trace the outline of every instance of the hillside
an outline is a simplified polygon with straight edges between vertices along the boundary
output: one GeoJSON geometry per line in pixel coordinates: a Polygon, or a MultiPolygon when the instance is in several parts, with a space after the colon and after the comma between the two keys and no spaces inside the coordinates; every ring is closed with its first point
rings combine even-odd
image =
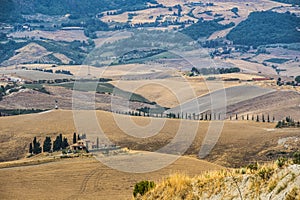
{"type": "MultiPolygon", "coordinates": [[[[287,156],[297,148],[295,143],[299,137],[299,129],[295,128],[287,129],[274,129],[276,123],[260,123],[249,121],[225,121],[222,132],[217,144],[205,160],[224,166],[241,166],[246,164],[253,160],[271,160],[281,155],[283,151],[287,156]],[[278,141],[282,138],[292,146],[285,147],[286,143],[278,141]]],[[[114,143],[121,146],[136,150],[155,151],[169,143],[176,134],[179,129],[180,121],[185,128],[185,132],[190,133],[196,132],[195,138],[185,154],[197,157],[204,138],[207,133],[210,122],[185,120],[180,120],[139,117],[119,115],[101,111],[96,111],[97,119],[106,136],[114,143]],[[164,122],[164,126],[159,130],[157,135],[144,139],[142,136],[150,135],[153,130],[159,129],[154,124],[164,122]],[[138,137],[130,136],[133,134],[139,134],[142,128],[143,134],[138,137]],[[154,125],[147,126],[152,119],[154,125]],[[124,124],[120,127],[120,121],[124,124]],[[149,128],[143,129],[144,125],[149,128]]],[[[0,143],[4,150],[0,152],[0,161],[13,160],[23,158],[28,150],[28,145],[34,136],[38,136],[38,140],[43,141],[46,135],[53,137],[60,133],[71,139],[72,135],[75,131],[75,122],[80,124],[77,131],[86,133],[88,138],[95,138],[98,134],[98,127],[89,120],[78,121],[78,119],[88,119],[93,112],[85,111],[75,112],[77,120],[74,122],[73,111],[56,110],[44,113],[5,117],[0,118],[0,124],[1,128],[0,133],[1,138],[0,143]]],[[[183,147],[185,143],[178,143],[175,150],[183,147]]]]}
{"type": "MultiPolygon", "coordinates": [[[[80,1],[64,0],[47,0],[40,2],[37,0],[5,0],[4,3],[6,6],[12,8],[2,13],[3,18],[0,18],[1,22],[3,20],[4,16],[10,15],[12,13],[30,14],[34,14],[39,13],[47,15],[59,15],[72,14],[83,17],[83,16],[94,15],[101,12],[108,10],[120,9],[121,11],[126,10],[132,10],[144,8],[147,6],[147,2],[156,3],[156,1],[150,0],[137,0],[131,1],[113,0],[115,1],[99,0],[95,1],[93,0],[89,0],[84,2],[80,1]]],[[[17,20],[13,18],[12,20],[17,20]]]]}
{"type": "MultiPolygon", "coordinates": [[[[154,172],[144,173],[127,173],[112,169],[103,164],[94,158],[84,158],[62,159],[58,159],[53,162],[23,167],[13,167],[0,169],[0,193],[1,199],[47,199],[51,198],[60,199],[95,199],[102,200],[111,199],[122,200],[131,198],[134,184],[145,179],[150,179],[154,181],[158,181],[162,178],[177,171],[180,171],[189,175],[194,176],[209,170],[214,170],[223,169],[220,166],[193,158],[183,157],[179,159],[167,167],[154,172]],[[190,166],[189,171],[186,167],[186,165],[190,166]]],[[[37,160],[42,158],[35,158],[37,160]]],[[[22,161],[27,162],[26,159],[22,161]]]]}
{"type": "Polygon", "coordinates": [[[226,200],[253,199],[292,200],[300,200],[300,165],[295,164],[282,167],[283,168],[273,165],[268,165],[258,166],[258,169],[251,170],[246,168],[234,170],[226,170],[208,173],[191,178],[187,176],[180,174],[173,175],[164,180],[156,185],[155,188],[149,191],[143,196],[138,195],[135,199],[141,200],[144,199],[184,199],[188,200],[193,199],[206,199],[217,200],[222,199],[226,200]]]}
{"type": "Polygon", "coordinates": [[[293,43],[300,42],[300,33],[298,30],[298,26],[300,22],[300,18],[295,15],[291,15],[290,13],[279,13],[268,11],[264,12],[255,12],[251,13],[247,19],[239,24],[233,29],[229,33],[227,36],[227,39],[232,40],[234,44],[254,46],[269,44],[282,43],[293,43]],[[243,37],[239,36],[243,35],[243,37]]]}

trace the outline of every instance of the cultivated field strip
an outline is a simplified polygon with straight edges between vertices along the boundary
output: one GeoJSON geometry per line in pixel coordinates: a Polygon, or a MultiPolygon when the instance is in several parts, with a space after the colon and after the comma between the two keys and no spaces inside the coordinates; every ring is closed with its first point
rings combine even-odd
{"type": "Polygon", "coordinates": [[[275,91],[271,89],[261,88],[256,86],[244,85],[241,86],[237,86],[223,89],[205,95],[189,101],[169,110],[168,109],[168,113],[195,113],[196,110],[200,113],[210,111],[213,107],[215,111],[224,110],[223,106],[229,106],[237,103],[255,98],[275,91]]]}

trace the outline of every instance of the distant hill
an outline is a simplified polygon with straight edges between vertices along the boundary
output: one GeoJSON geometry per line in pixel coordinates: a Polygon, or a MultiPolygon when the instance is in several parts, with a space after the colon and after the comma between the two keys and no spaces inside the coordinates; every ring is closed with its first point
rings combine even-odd
{"type": "Polygon", "coordinates": [[[36,0],[1,0],[0,17],[0,21],[17,21],[21,14],[28,14],[33,15],[39,13],[47,15],[58,15],[73,14],[79,15],[76,17],[89,16],[93,16],[98,13],[105,11],[110,10],[128,11],[136,10],[146,8],[148,2],[153,3],[157,2],[154,0],[87,0],[83,1],[65,0],[42,0],[44,1],[36,0]]]}
{"type": "Polygon", "coordinates": [[[207,21],[199,20],[198,22],[184,29],[183,29],[182,33],[183,33],[189,36],[193,39],[196,40],[201,37],[208,37],[213,33],[217,31],[223,30],[231,27],[235,25],[234,24],[233,22],[225,25],[220,24],[216,21],[215,20],[211,21],[207,21]]]}
{"type": "Polygon", "coordinates": [[[300,0],[272,0],[274,1],[283,3],[296,5],[300,5],[300,0]]]}
{"type": "Polygon", "coordinates": [[[44,1],[36,0],[14,0],[19,6],[16,7],[20,10],[22,14],[27,14],[40,13],[48,15],[63,15],[68,13],[73,14],[83,15],[94,14],[108,10],[118,9],[119,10],[133,10],[141,8],[146,8],[147,2],[156,3],[156,1],[152,0],[87,0],[83,1],[65,0],[42,0],[44,1]]]}
{"type": "Polygon", "coordinates": [[[268,11],[263,12],[255,12],[251,13],[247,19],[239,24],[233,29],[229,33],[227,36],[227,39],[232,40],[234,44],[249,45],[257,46],[260,45],[280,43],[293,43],[300,42],[300,33],[297,29],[300,23],[300,19],[294,15],[289,13],[280,13],[268,11]]]}

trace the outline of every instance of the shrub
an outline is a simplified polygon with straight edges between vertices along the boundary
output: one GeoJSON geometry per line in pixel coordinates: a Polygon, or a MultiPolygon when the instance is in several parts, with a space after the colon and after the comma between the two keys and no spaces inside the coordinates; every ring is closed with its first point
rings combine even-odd
{"type": "Polygon", "coordinates": [[[269,180],[271,177],[273,173],[273,170],[270,168],[262,167],[264,168],[259,169],[258,174],[260,177],[261,178],[265,180],[269,180]]]}
{"type": "Polygon", "coordinates": [[[252,171],[256,171],[258,168],[258,163],[256,162],[254,163],[250,163],[252,164],[247,165],[247,169],[250,169],[252,171]]]}
{"type": "Polygon", "coordinates": [[[287,160],[286,158],[281,157],[277,159],[276,162],[277,166],[280,168],[284,166],[286,164],[287,160]]]}
{"type": "Polygon", "coordinates": [[[143,195],[148,191],[153,188],[155,187],[155,183],[152,181],[142,181],[140,182],[135,184],[135,185],[134,189],[133,194],[135,198],[138,194],[143,195]]]}
{"type": "Polygon", "coordinates": [[[296,152],[293,154],[293,163],[296,164],[300,164],[300,151],[296,152]]]}

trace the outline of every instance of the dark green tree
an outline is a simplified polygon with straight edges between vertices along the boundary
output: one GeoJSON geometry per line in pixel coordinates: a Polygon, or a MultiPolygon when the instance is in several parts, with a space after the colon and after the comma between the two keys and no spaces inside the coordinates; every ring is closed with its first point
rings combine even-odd
{"type": "Polygon", "coordinates": [[[32,154],[33,152],[32,142],[31,144],[30,142],[29,149],[29,153],[32,154]]]}
{"type": "Polygon", "coordinates": [[[64,149],[65,149],[69,146],[68,141],[66,137],[64,137],[62,143],[61,148],[64,149]]]}
{"type": "Polygon", "coordinates": [[[99,137],[97,137],[96,144],[97,149],[99,149],[99,137]]]}
{"type": "Polygon", "coordinates": [[[53,151],[60,151],[61,149],[61,144],[62,142],[60,136],[57,136],[53,144],[53,151]]]}
{"type": "Polygon", "coordinates": [[[295,80],[297,83],[300,83],[300,75],[296,77],[295,80]]]}
{"type": "Polygon", "coordinates": [[[257,114],[256,122],[259,122],[259,116],[257,114]]]}
{"type": "Polygon", "coordinates": [[[34,154],[38,154],[42,152],[42,147],[41,149],[40,144],[37,140],[35,136],[33,142],[33,152],[34,154]]]}
{"type": "Polygon", "coordinates": [[[74,145],[77,141],[76,133],[74,131],[73,136],[73,143],[74,145]]]}
{"type": "Polygon", "coordinates": [[[43,144],[43,152],[50,152],[51,150],[52,145],[51,138],[50,137],[46,137],[43,144]]]}

